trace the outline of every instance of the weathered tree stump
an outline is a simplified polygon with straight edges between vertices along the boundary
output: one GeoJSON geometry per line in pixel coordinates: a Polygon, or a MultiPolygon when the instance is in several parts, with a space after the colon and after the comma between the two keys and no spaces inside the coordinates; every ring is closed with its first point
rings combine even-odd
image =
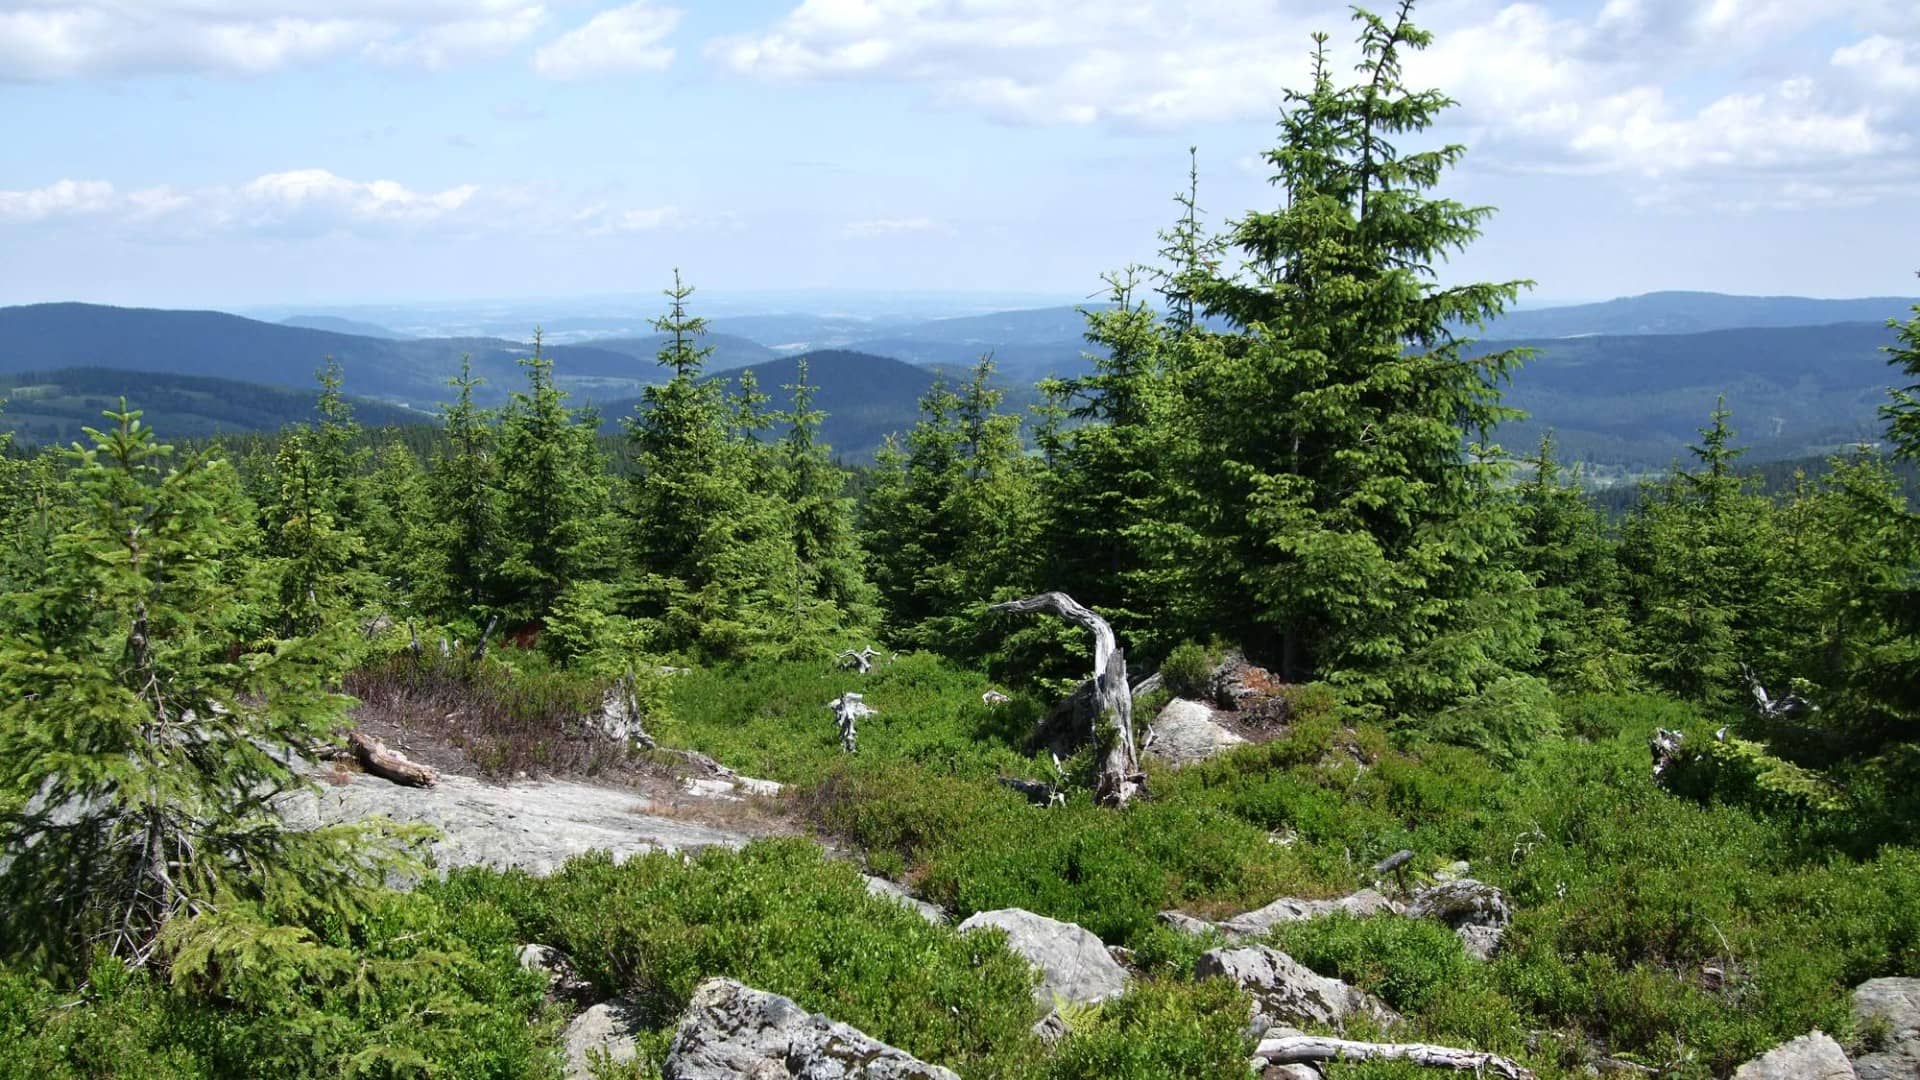
{"type": "Polygon", "coordinates": [[[1095,734],[1103,762],[1095,793],[1096,801],[1103,805],[1123,807],[1143,790],[1144,776],[1139,765],[1132,724],[1132,701],[1123,654],[1108,621],[1063,593],[1055,591],[995,605],[990,610],[1020,613],[1050,612],[1085,627],[1094,634],[1094,695],[1098,719],[1095,734]]]}

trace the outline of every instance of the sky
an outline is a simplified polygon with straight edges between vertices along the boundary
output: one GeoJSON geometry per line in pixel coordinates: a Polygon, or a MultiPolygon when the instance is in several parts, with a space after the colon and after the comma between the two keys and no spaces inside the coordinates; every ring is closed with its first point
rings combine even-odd
{"type": "MultiPolygon", "coordinates": [[[[1104,272],[1152,257],[1196,147],[1201,205],[1212,223],[1278,205],[1265,160],[1286,90],[1304,84],[1312,31],[1325,30],[1342,67],[1353,62],[1348,8],[1315,0],[457,0],[0,0],[0,303],[73,300],[157,306],[312,305],[650,292],[675,268],[706,289],[984,290],[1088,297],[1104,272]]],[[[1480,239],[1443,269],[1448,280],[1533,279],[1536,301],[1591,299],[1669,289],[1824,296],[1913,295],[1920,263],[1920,0],[1422,0],[1413,16],[1436,40],[1407,63],[1408,80],[1457,99],[1435,136],[1469,147],[1441,194],[1499,208],[1480,239]]]]}

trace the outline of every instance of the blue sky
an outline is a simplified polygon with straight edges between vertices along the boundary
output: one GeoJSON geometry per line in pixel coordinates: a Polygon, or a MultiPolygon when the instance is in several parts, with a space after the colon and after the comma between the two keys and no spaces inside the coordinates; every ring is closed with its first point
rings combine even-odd
{"type": "MultiPolygon", "coordinates": [[[[1310,30],[1352,37],[1342,5],[1288,0],[641,0],[0,0],[0,303],[71,299],[167,306],[329,303],[647,292],[677,266],[710,290],[804,287],[1092,293],[1101,271],[1149,256],[1198,145],[1203,205],[1217,217],[1274,204],[1261,163],[1284,87],[1301,83],[1310,30]]],[[[1839,296],[1914,293],[1920,261],[1920,3],[1909,0],[1423,0],[1416,18],[1439,36],[1409,74],[1460,99],[1443,134],[1472,148],[1445,193],[1501,208],[1483,240],[1446,270],[1451,277],[1535,278],[1542,299],[1594,298],[1669,288],[1839,296]]]]}

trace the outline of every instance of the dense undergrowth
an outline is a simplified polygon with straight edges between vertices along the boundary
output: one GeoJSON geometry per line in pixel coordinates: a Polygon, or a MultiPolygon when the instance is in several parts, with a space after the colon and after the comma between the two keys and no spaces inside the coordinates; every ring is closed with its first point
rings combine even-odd
{"type": "MultiPolygon", "coordinates": [[[[696,858],[580,859],[549,879],[472,870],[384,900],[366,920],[280,930],[304,942],[296,951],[249,947],[246,922],[212,943],[184,935],[155,975],[98,964],[86,989],[61,993],[18,973],[0,979],[0,1032],[12,1047],[0,1076],[312,1076],[557,1076],[557,1012],[512,958],[522,942],[558,946],[602,992],[636,999],[655,1022],[634,1075],[651,1075],[687,996],[702,978],[725,974],[794,999],[971,1077],[1224,1076],[1243,1066],[1242,1002],[1223,986],[1192,983],[1193,958],[1215,942],[1166,929],[1155,916],[1166,908],[1219,917],[1287,896],[1336,896],[1370,883],[1372,862],[1404,846],[1416,852],[1416,880],[1459,858],[1512,896],[1518,915],[1494,961],[1471,961],[1444,927],[1409,920],[1332,918],[1280,928],[1271,941],[1314,969],[1369,989],[1412,1018],[1414,1035],[1518,1056],[1549,1076],[1574,1074],[1600,1047],[1679,1076],[1721,1076],[1766,1047],[1815,1027],[1848,1035],[1846,992],[1863,979],[1920,969],[1920,851],[1871,844],[1871,822],[1844,808],[1790,810],[1725,786],[1692,799],[1663,792],[1649,777],[1646,737],[1658,726],[1705,732],[1718,721],[1666,699],[1629,694],[1555,700],[1566,733],[1505,764],[1467,748],[1417,743],[1327,711],[1300,716],[1280,738],[1177,772],[1154,768],[1148,800],[1116,813],[1071,786],[1066,807],[1040,809],[994,781],[999,774],[1048,775],[1051,763],[1022,751],[1038,702],[984,703],[985,679],[930,656],[907,655],[864,677],[817,663],[761,663],[700,670],[671,680],[654,725],[668,739],[798,786],[791,807],[871,871],[902,879],[956,916],[1012,905],[1078,923],[1134,953],[1144,981],[1125,1000],[1071,1014],[1075,1032],[1055,1053],[1040,1053],[1027,970],[987,940],[961,938],[865,891],[853,861],[828,857],[809,839],[771,841],[696,858]],[[826,701],[856,686],[876,708],[852,757],[841,752],[826,701]]],[[[549,685],[502,715],[530,725],[562,691],[549,685]]],[[[1395,1066],[1348,1066],[1343,1076],[1395,1077],[1395,1066]]]]}

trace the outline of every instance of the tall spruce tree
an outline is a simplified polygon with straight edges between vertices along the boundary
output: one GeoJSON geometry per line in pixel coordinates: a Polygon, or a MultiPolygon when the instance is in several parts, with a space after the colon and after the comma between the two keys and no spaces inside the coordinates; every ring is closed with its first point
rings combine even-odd
{"type": "Polygon", "coordinates": [[[513,394],[499,421],[500,518],[502,527],[501,603],[510,617],[522,620],[544,620],[567,585],[597,575],[608,557],[607,471],[596,441],[597,421],[590,412],[583,415],[566,405],[567,394],[555,383],[552,358],[543,351],[540,334],[536,332],[532,355],[519,361],[527,376],[527,387],[513,394]]]}
{"type": "Polygon", "coordinates": [[[349,701],[331,691],[349,658],[338,623],[310,635],[261,642],[251,635],[260,611],[275,604],[275,583],[244,559],[250,517],[231,467],[216,458],[198,455],[166,469],[169,453],[123,404],[105,431],[88,430],[94,447],[77,451],[63,493],[79,514],[53,545],[48,583],[4,598],[12,623],[0,640],[0,841],[6,852],[0,887],[9,916],[0,922],[0,955],[35,958],[48,971],[75,971],[98,949],[137,965],[151,959],[169,927],[200,914],[251,909],[279,918],[312,917],[358,903],[383,881],[385,848],[374,823],[295,832],[273,811],[273,797],[304,784],[289,765],[290,754],[333,739],[349,701]]]}
{"type": "Polygon", "coordinates": [[[1729,703],[1744,696],[1743,667],[1772,682],[1792,668],[1784,616],[1787,589],[1781,577],[1780,544],[1773,507],[1735,467],[1739,454],[1723,402],[1691,452],[1699,464],[1692,472],[1677,469],[1648,493],[1623,526],[1620,555],[1625,571],[1638,652],[1645,656],[1649,674],[1663,687],[1680,696],[1705,703],[1729,703]]]}
{"type": "Polygon", "coordinates": [[[1047,439],[1056,445],[1048,455],[1045,492],[1047,583],[1101,612],[1129,647],[1163,654],[1180,628],[1169,624],[1170,578],[1154,540],[1154,528],[1166,510],[1164,465],[1169,391],[1163,357],[1165,337],[1157,315],[1138,295],[1139,273],[1131,269],[1107,277],[1111,307],[1087,312],[1086,339],[1094,346],[1092,374],[1059,382],[1054,389],[1074,426],[1047,439]]]}
{"type": "Polygon", "coordinates": [[[1436,262],[1470,244],[1492,211],[1428,194],[1465,152],[1459,145],[1403,151],[1453,103],[1438,91],[1410,91],[1401,81],[1404,57],[1431,40],[1411,22],[1410,0],[1389,20],[1359,9],[1361,63],[1357,84],[1337,86],[1329,72],[1324,36],[1317,36],[1311,87],[1288,95],[1279,145],[1267,154],[1285,202],[1276,211],[1248,213],[1226,237],[1245,260],[1242,272],[1192,283],[1201,311],[1229,320],[1236,331],[1196,356],[1190,406],[1201,429],[1204,503],[1213,506],[1213,548],[1234,568],[1232,587],[1209,598],[1225,631],[1276,657],[1289,678],[1319,677],[1344,687],[1355,700],[1399,710],[1426,708],[1472,695],[1530,662],[1537,639],[1525,581],[1505,564],[1516,535],[1511,517],[1493,491],[1504,470],[1499,455],[1471,445],[1513,412],[1499,405],[1501,386],[1524,357],[1520,349],[1473,353],[1456,331],[1485,323],[1515,299],[1525,282],[1437,285],[1436,262]]]}
{"type": "Polygon", "coordinates": [[[283,635],[309,634],[325,623],[345,617],[374,599],[380,583],[370,568],[368,548],[359,530],[365,510],[363,470],[366,454],[353,445],[362,432],[342,391],[343,381],[339,364],[330,358],[317,376],[321,386],[315,423],[286,430],[275,453],[261,504],[266,554],[279,576],[279,602],[274,618],[283,635]]]}
{"type": "Polygon", "coordinates": [[[863,572],[861,548],[854,524],[854,501],[846,494],[847,474],[830,458],[830,449],[818,436],[825,414],[813,407],[815,387],[809,381],[809,361],[803,356],[796,361],[795,382],[786,386],[791,404],[784,417],[788,429],[779,444],[777,477],[791,522],[796,577],[792,591],[793,630],[790,635],[795,641],[817,640],[824,647],[839,633],[871,627],[877,620],[876,597],[863,572]]]}
{"type": "Polygon", "coordinates": [[[882,448],[865,518],[872,577],[881,594],[890,635],[901,644],[967,655],[988,648],[986,605],[1032,588],[1038,567],[1041,514],[1038,466],[1026,457],[1019,433],[1020,417],[998,411],[1005,393],[993,384],[993,363],[985,357],[958,392],[938,380],[921,399],[919,419],[902,444],[891,440],[882,448]]]}
{"type": "Polygon", "coordinates": [[[449,382],[458,392],[455,402],[442,407],[443,445],[430,471],[428,483],[434,512],[428,534],[431,574],[426,592],[442,616],[481,623],[496,614],[502,595],[500,568],[504,549],[496,437],[490,412],[475,403],[472,392],[485,382],[472,374],[470,358],[463,358],[460,373],[449,382]]]}
{"type": "Polygon", "coordinates": [[[638,413],[627,421],[629,443],[635,467],[629,490],[630,612],[658,626],[660,647],[731,657],[778,647],[779,626],[794,574],[790,534],[781,500],[768,490],[766,452],[749,434],[766,426],[757,387],[744,387],[731,406],[721,382],[701,377],[710,348],[696,344],[707,324],[686,307],[693,292],[676,271],[667,313],[652,325],[667,337],[657,361],[674,373],[666,384],[646,388],[638,413]]]}
{"type": "Polygon", "coordinates": [[[1618,691],[1630,685],[1634,674],[1618,560],[1598,510],[1586,497],[1575,478],[1566,476],[1555,455],[1553,434],[1545,433],[1531,462],[1531,474],[1515,490],[1521,542],[1515,553],[1515,563],[1534,583],[1541,629],[1540,672],[1559,687],[1581,691],[1618,691]]]}

